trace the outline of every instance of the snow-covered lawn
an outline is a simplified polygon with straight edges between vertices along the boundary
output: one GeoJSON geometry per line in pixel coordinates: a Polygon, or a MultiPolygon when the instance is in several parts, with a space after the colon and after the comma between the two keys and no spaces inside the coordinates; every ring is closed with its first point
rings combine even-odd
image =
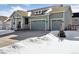
{"type": "Polygon", "coordinates": [[[0,30],[0,35],[2,35],[12,33],[15,31],[11,30],[0,30]]]}
{"type": "Polygon", "coordinates": [[[58,32],[59,31],[53,31],[45,35],[40,37],[36,37],[28,38],[26,39],[13,44],[12,45],[1,48],[0,49],[0,53],[5,54],[15,54],[13,53],[18,54],[16,53],[20,54],[29,53],[27,54],[32,53],[79,53],[79,31],[67,31],[65,32],[67,37],[66,39],[65,39],[61,42],[59,38],[56,36],[58,32]]]}

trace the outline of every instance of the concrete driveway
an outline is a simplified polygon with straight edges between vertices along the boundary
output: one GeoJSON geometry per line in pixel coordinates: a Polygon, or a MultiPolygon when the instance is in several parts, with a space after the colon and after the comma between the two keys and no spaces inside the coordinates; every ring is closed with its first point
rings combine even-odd
{"type": "Polygon", "coordinates": [[[16,32],[9,34],[1,36],[0,37],[0,47],[8,46],[9,45],[22,40],[33,37],[39,37],[49,33],[49,31],[16,31],[16,32]]]}

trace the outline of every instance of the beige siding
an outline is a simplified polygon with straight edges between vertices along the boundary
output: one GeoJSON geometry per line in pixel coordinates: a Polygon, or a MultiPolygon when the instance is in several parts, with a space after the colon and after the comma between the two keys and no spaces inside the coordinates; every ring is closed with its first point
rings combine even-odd
{"type": "Polygon", "coordinates": [[[64,17],[65,27],[69,25],[70,23],[72,26],[72,15],[70,11],[68,11],[64,13],[64,17]]]}
{"type": "Polygon", "coordinates": [[[56,14],[52,14],[50,15],[50,19],[53,18],[63,18],[63,13],[54,13],[56,14]]]}

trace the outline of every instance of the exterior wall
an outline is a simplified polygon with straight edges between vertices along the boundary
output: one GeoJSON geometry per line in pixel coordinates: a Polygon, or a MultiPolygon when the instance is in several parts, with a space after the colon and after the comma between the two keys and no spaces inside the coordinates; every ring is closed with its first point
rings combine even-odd
{"type": "Polygon", "coordinates": [[[72,25],[72,15],[70,11],[66,11],[64,14],[64,17],[65,29],[69,24],[72,25]]]}
{"type": "MultiPolygon", "coordinates": [[[[33,17],[29,18],[30,22],[30,30],[32,27],[31,28],[32,24],[33,21],[39,21],[37,22],[41,21],[45,21],[45,25],[44,23],[45,27],[45,30],[49,30],[48,25],[48,17],[46,16],[41,16],[37,17],[33,17]]],[[[42,23],[38,24],[41,25],[41,24],[42,23]]],[[[40,27],[41,27],[41,26],[40,25],[40,27]]]]}
{"type": "Polygon", "coordinates": [[[63,13],[54,13],[56,14],[51,14],[50,17],[50,19],[55,18],[63,18],[63,13]]]}

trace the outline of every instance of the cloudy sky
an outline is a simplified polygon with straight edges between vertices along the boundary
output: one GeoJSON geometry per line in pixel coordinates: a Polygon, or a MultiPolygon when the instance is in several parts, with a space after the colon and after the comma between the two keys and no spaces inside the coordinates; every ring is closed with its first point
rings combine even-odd
{"type": "MultiPolygon", "coordinates": [[[[4,16],[10,16],[11,15],[13,11],[18,10],[27,10],[25,11],[37,8],[47,7],[48,6],[52,6],[54,4],[0,4],[0,17],[1,15],[4,16]]],[[[70,5],[72,9],[73,12],[79,12],[79,5],[77,4],[72,4],[74,5],[70,5]]]]}

